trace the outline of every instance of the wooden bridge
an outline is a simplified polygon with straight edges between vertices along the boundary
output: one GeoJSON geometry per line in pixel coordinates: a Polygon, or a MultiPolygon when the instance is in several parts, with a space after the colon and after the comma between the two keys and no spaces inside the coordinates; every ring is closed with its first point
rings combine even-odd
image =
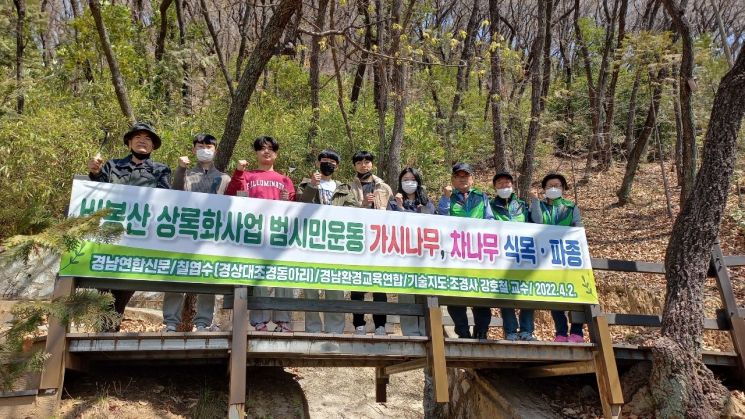
{"type": "MultiPolygon", "coordinates": [[[[419,296],[414,304],[325,300],[284,299],[249,296],[249,288],[241,287],[62,277],[57,280],[53,297],[69,296],[77,288],[103,288],[224,294],[227,307],[233,307],[232,332],[154,333],[70,333],[55,319],[50,320],[48,335],[44,344],[50,356],[38,383],[28,390],[1,394],[0,405],[17,404],[45,398],[58,404],[66,369],[85,370],[112,363],[173,362],[228,362],[230,378],[229,417],[245,416],[246,366],[317,367],[375,367],[376,398],[380,403],[386,401],[386,386],[391,375],[423,367],[432,376],[434,399],[438,402],[449,401],[446,367],[479,368],[520,368],[522,376],[531,377],[588,374],[596,374],[604,417],[618,417],[623,402],[617,364],[652,359],[649,349],[633,345],[611,344],[610,326],[660,327],[661,316],[635,314],[601,313],[600,306],[467,298],[419,296]],[[449,304],[479,306],[569,310],[573,321],[589,324],[591,343],[520,342],[446,338],[443,326],[442,306],[449,304]],[[247,309],[265,309],[425,316],[427,336],[362,336],[346,334],[281,333],[248,331],[247,309]]],[[[735,352],[704,352],[703,361],[712,368],[724,370],[739,378],[745,377],[745,321],[733,293],[727,266],[745,266],[745,256],[723,256],[718,244],[712,251],[710,275],[716,278],[723,304],[716,318],[705,320],[705,329],[729,331],[735,352]]],[[[663,264],[593,258],[593,270],[664,274],[663,264]]]]}

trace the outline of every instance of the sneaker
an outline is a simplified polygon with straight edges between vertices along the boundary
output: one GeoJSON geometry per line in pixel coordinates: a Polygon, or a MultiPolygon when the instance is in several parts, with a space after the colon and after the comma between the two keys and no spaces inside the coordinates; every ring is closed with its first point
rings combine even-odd
{"type": "Polygon", "coordinates": [[[358,335],[365,335],[366,333],[365,326],[357,326],[355,329],[355,334],[358,335]]]}
{"type": "Polygon", "coordinates": [[[538,340],[532,333],[522,332],[519,335],[519,340],[524,341],[536,341],[538,340]]]}
{"type": "Polygon", "coordinates": [[[196,327],[196,331],[199,332],[213,332],[219,330],[217,326],[218,325],[203,326],[205,325],[197,325],[196,327]]]}
{"type": "Polygon", "coordinates": [[[259,331],[264,332],[268,331],[267,324],[266,322],[262,322],[258,323],[255,323],[257,324],[253,325],[256,331],[259,331]]]}
{"type": "Polygon", "coordinates": [[[288,322],[276,322],[276,326],[274,330],[274,332],[292,332],[292,330],[290,327],[288,322]]]}
{"type": "Polygon", "coordinates": [[[380,326],[375,329],[375,335],[382,336],[388,335],[384,326],[380,326]]]}
{"type": "Polygon", "coordinates": [[[518,334],[516,333],[509,333],[505,335],[505,340],[511,341],[515,341],[519,340],[518,334]]]}
{"type": "Polygon", "coordinates": [[[567,337],[567,336],[558,335],[554,338],[554,342],[565,343],[569,342],[569,340],[567,337]]]}
{"type": "Polygon", "coordinates": [[[166,325],[164,332],[176,332],[176,328],[177,329],[175,325],[166,325]]]}
{"type": "Polygon", "coordinates": [[[584,343],[584,337],[581,335],[574,334],[570,334],[568,338],[568,342],[573,343],[584,343]]]}

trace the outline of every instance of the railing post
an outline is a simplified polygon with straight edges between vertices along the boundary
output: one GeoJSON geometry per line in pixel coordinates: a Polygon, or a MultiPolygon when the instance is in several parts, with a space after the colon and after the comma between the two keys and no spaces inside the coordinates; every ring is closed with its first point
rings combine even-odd
{"type": "Polygon", "coordinates": [[[741,381],[745,380],[745,321],[740,313],[735,296],[734,295],[731,281],[720,245],[718,239],[714,245],[711,252],[711,266],[714,271],[717,284],[724,307],[726,316],[729,321],[730,327],[729,331],[738,360],[739,377],[741,381]]]}
{"type": "MultiPolygon", "coordinates": [[[[65,359],[67,350],[66,337],[69,325],[62,324],[60,320],[55,317],[50,317],[48,321],[48,329],[45,347],[45,352],[50,355],[46,362],[41,375],[39,395],[37,399],[37,404],[46,408],[51,408],[50,415],[55,412],[60,400],[62,387],[64,382],[65,366],[65,359]],[[45,400],[51,402],[51,406],[45,400]]],[[[52,297],[52,300],[72,296],[75,291],[75,277],[62,276],[56,279],[52,297]]]]}
{"type": "Polygon", "coordinates": [[[428,296],[425,310],[426,320],[426,331],[429,338],[427,349],[428,366],[432,376],[433,389],[435,402],[440,403],[447,403],[449,400],[448,380],[446,367],[446,363],[444,339],[444,333],[442,321],[442,312],[437,297],[428,296]]]}
{"type": "Polygon", "coordinates": [[[376,367],[375,370],[376,403],[385,403],[387,400],[387,385],[389,382],[389,375],[386,374],[384,367],[376,367]]]}
{"type": "Polygon", "coordinates": [[[623,404],[623,397],[611,338],[607,319],[600,309],[599,305],[589,305],[586,309],[586,317],[590,319],[588,324],[590,331],[591,338],[596,346],[593,356],[594,368],[598,385],[603,414],[605,418],[618,418],[623,404]]]}
{"type": "Polygon", "coordinates": [[[230,372],[229,406],[228,413],[230,419],[243,419],[246,415],[245,409],[246,389],[247,342],[247,331],[248,327],[247,320],[247,288],[244,286],[237,286],[234,290],[233,317],[230,362],[230,372]]]}

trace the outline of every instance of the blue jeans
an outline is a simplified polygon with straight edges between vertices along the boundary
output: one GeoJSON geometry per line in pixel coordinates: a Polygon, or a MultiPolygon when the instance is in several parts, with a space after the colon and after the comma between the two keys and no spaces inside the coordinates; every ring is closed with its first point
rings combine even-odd
{"type": "Polygon", "coordinates": [[[569,321],[565,311],[556,310],[552,310],[551,314],[554,321],[556,336],[568,336],[567,333],[583,336],[583,324],[579,323],[572,323],[570,329],[568,326],[569,321]]]}
{"type": "MultiPolygon", "coordinates": [[[[518,320],[515,309],[505,308],[500,309],[503,322],[504,335],[514,334],[518,333],[518,320]]],[[[534,310],[530,309],[520,309],[519,320],[519,332],[527,334],[532,334],[534,330],[534,310]]]]}
{"type": "MultiPolygon", "coordinates": [[[[470,328],[468,322],[467,312],[465,306],[448,306],[447,309],[448,313],[454,322],[456,334],[461,338],[471,338],[470,328]]],[[[473,334],[477,336],[482,335],[486,335],[491,318],[491,309],[488,307],[472,307],[472,311],[474,319],[474,325],[473,334]]]]}

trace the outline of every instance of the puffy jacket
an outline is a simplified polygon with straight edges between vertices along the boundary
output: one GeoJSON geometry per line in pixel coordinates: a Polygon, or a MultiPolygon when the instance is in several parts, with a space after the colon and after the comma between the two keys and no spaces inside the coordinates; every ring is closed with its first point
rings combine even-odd
{"type": "Polygon", "coordinates": [[[171,174],[171,170],[167,165],[147,159],[138,164],[132,162],[132,154],[122,159],[109,159],[103,166],[98,174],[89,173],[89,178],[94,181],[135,186],[152,187],[166,189],[171,189],[170,178],[171,174]]]}

